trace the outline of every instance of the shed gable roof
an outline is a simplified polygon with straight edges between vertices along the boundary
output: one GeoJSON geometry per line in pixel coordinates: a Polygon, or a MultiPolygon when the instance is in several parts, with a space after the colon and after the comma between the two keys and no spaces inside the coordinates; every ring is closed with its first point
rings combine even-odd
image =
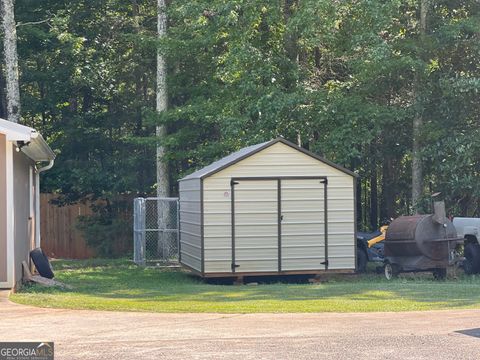
{"type": "Polygon", "coordinates": [[[202,179],[210,176],[230,166],[239,162],[244,159],[257,153],[279,142],[291,147],[296,150],[316,159],[317,160],[337,169],[353,177],[358,177],[358,175],[351,171],[330,161],[325,159],[282,138],[278,138],[270,141],[246,147],[214,162],[209,165],[190,174],[179,180],[181,181],[193,179],[202,179]]]}

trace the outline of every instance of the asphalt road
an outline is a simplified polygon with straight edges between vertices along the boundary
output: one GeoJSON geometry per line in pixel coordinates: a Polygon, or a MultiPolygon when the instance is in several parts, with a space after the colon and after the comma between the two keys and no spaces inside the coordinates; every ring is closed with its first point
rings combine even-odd
{"type": "Polygon", "coordinates": [[[326,313],[302,314],[182,314],[107,312],[76,310],[43,309],[13,304],[0,296],[0,341],[55,341],[55,359],[262,359],[436,359],[480,359],[480,310],[458,310],[398,313],[354,313],[348,314],[326,313]]]}

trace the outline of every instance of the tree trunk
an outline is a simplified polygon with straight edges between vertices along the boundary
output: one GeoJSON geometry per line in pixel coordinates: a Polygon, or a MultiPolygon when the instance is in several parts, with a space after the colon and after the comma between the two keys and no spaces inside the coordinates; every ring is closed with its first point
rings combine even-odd
{"type": "MultiPolygon", "coordinates": [[[[158,143],[157,148],[157,197],[167,197],[169,190],[167,165],[164,159],[165,149],[162,143],[166,134],[166,129],[164,125],[160,125],[156,127],[156,134],[158,143]]],[[[156,103],[156,109],[158,113],[160,113],[167,110],[167,98],[166,75],[166,63],[162,52],[159,48],[157,51],[157,80],[156,103]]],[[[158,0],[157,4],[158,18],[158,37],[161,39],[166,36],[166,28],[167,24],[165,4],[165,0],[158,0]]]]}
{"type": "Polygon", "coordinates": [[[375,158],[373,154],[371,154],[372,158],[371,166],[370,187],[370,226],[374,232],[378,227],[378,196],[377,173],[377,167],[375,158]]]}
{"type": "Polygon", "coordinates": [[[364,211],[362,204],[362,181],[359,177],[356,182],[356,197],[357,221],[357,228],[359,228],[363,229],[363,215],[364,211]]]}
{"type": "MultiPolygon", "coordinates": [[[[284,41],[286,53],[289,59],[293,62],[298,63],[298,52],[297,39],[297,35],[293,33],[286,33],[284,41]]],[[[296,6],[298,6],[298,0],[285,0],[284,7],[284,16],[285,24],[287,25],[290,18],[293,14],[296,6]]]]}
{"type": "Polygon", "coordinates": [[[391,218],[396,218],[395,199],[396,188],[395,185],[396,183],[394,173],[395,175],[395,169],[394,162],[392,157],[387,155],[384,159],[382,171],[382,199],[381,212],[380,216],[382,222],[387,221],[391,218]]]}
{"type": "MultiPolygon", "coordinates": [[[[298,33],[297,35],[295,32],[290,32],[287,30],[284,35],[284,47],[286,54],[290,61],[298,66],[299,62],[298,33]]],[[[285,26],[288,27],[288,22],[298,6],[298,0],[284,0],[284,4],[283,13],[285,26]]],[[[297,134],[297,142],[298,146],[302,147],[302,129],[298,128],[296,130],[297,134]]],[[[292,89],[296,87],[297,83],[292,79],[287,86],[292,89]]]]}
{"type": "Polygon", "coordinates": [[[421,131],[423,124],[423,120],[421,114],[417,114],[413,121],[413,139],[412,162],[412,202],[413,210],[417,213],[419,212],[418,203],[422,195],[423,191],[423,166],[421,158],[421,141],[420,137],[421,131]]]}
{"type": "MultiPolygon", "coordinates": [[[[363,212],[362,203],[362,182],[360,178],[356,178],[356,202],[355,206],[356,208],[356,215],[357,229],[362,228],[363,228],[362,223],[362,216],[363,212]]],[[[357,167],[358,162],[356,159],[352,159],[350,165],[352,171],[353,171],[358,168],[357,167]]]]}
{"type": "Polygon", "coordinates": [[[14,17],[14,5],[13,0],[1,0],[3,22],[2,23],[4,35],[4,51],[5,63],[6,85],[7,111],[7,120],[18,123],[20,119],[20,97],[19,84],[18,63],[17,44],[16,25],[14,17]]]}
{"type": "MultiPolygon", "coordinates": [[[[134,71],[135,81],[135,128],[134,132],[135,136],[141,137],[142,135],[143,122],[142,105],[145,103],[144,98],[144,76],[141,65],[137,64],[134,71]]],[[[132,6],[133,30],[134,34],[139,38],[141,32],[140,17],[140,8],[137,0],[131,0],[132,6]]],[[[139,188],[144,189],[146,176],[145,175],[145,167],[143,161],[137,163],[136,170],[136,180],[139,188]]],[[[135,54],[138,50],[136,44],[132,44],[132,49],[135,54]]]]}
{"type": "Polygon", "coordinates": [[[2,118],[6,119],[7,117],[7,106],[6,101],[5,86],[5,80],[3,74],[3,64],[0,63],[0,118],[2,118]]]}
{"type": "MultiPolygon", "coordinates": [[[[135,119],[136,121],[135,132],[134,132],[136,136],[141,136],[142,126],[143,126],[142,111],[143,83],[143,77],[142,72],[139,64],[135,69],[135,119]]],[[[140,23],[139,19],[140,17],[138,4],[136,0],[132,0],[132,13],[134,21],[133,22],[134,33],[138,36],[140,33],[140,23]]],[[[132,45],[133,51],[137,51],[134,45],[132,45]]]]}
{"type": "MultiPolygon", "coordinates": [[[[421,79],[417,69],[414,81],[414,89],[413,93],[416,110],[416,114],[413,120],[413,136],[412,159],[412,205],[415,213],[419,213],[419,208],[418,203],[423,194],[423,165],[421,155],[422,144],[421,140],[423,124],[423,113],[422,104],[419,98],[421,96],[419,91],[421,79]]],[[[423,48],[427,26],[428,0],[420,0],[420,41],[419,46],[423,48]]]]}
{"type": "Polygon", "coordinates": [[[369,204],[367,184],[367,182],[365,179],[363,182],[363,204],[364,208],[363,215],[362,224],[364,227],[368,227],[368,220],[369,210],[368,212],[369,204]]]}
{"type": "MultiPolygon", "coordinates": [[[[163,143],[167,132],[165,125],[157,125],[156,130],[157,141],[156,156],[157,182],[157,197],[167,197],[169,194],[169,180],[167,163],[165,159],[165,149],[163,143]]],[[[168,260],[169,255],[168,243],[169,245],[168,236],[171,234],[162,230],[167,229],[169,207],[167,203],[163,201],[159,201],[157,205],[159,235],[157,243],[157,256],[164,260],[168,260]]],[[[160,113],[167,110],[168,102],[166,80],[166,64],[164,56],[161,49],[157,49],[157,78],[156,101],[156,111],[160,113]]],[[[158,38],[161,39],[166,36],[167,20],[166,15],[166,7],[165,0],[157,0],[157,22],[158,38]]]]}

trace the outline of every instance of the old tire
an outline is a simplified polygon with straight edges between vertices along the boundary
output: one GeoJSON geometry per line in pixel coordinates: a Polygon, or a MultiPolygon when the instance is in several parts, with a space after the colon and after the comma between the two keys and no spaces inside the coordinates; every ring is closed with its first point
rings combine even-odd
{"type": "Polygon", "coordinates": [[[384,266],[384,273],[385,277],[387,280],[391,280],[397,277],[400,271],[397,265],[387,262],[384,266]]]}
{"type": "Polygon", "coordinates": [[[30,256],[38,272],[41,276],[46,278],[51,279],[55,276],[50,265],[49,261],[47,257],[41,248],[36,248],[30,252],[30,256]]]}
{"type": "Polygon", "coordinates": [[[442,281],[440,280],[445,280],[446,278],[447,273],[447,269],[445,268],[438,268],[433,271],[433,273],[434,279],[437,280],[442,281]]]}
{"type": "Polygon", "coordinates": [[[465,260],[463,265],[465,274],[472,274],[477,274],[480,270],[480,245],[475,243],[467,243],[464,247],[464,252],[465,260]]]}
{"type": "Polygon", "coordinates": [[[363,249],[359,248],[357,248],[357,273],[365,273],[367,270],[367,265],[368,259],[367,255],[363,249]]]}

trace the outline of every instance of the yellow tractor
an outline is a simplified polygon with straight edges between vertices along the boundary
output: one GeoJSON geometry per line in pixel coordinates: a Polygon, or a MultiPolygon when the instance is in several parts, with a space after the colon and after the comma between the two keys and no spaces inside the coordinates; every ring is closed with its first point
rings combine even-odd
{"type": "Polygon", "coordinates": [[[386,234],[388,227],[388,225],[383,225],[385,226],[381,226],[379,230],[380,230],[381,234],[367,241],[368,245],[369,248],[373,247],[372,246],[385,240],[386,234]]]}
{"type": "Polygon", "coordinates": [[[384,225],[377,231],[372,233],[360,232],[357,233],[357,273],[363,273],[367,271],[367,262],[377,262],[383,264],[384,256],[384,244],[382,243],[385,239],[386,233],[389,225],[384,225]]]}

